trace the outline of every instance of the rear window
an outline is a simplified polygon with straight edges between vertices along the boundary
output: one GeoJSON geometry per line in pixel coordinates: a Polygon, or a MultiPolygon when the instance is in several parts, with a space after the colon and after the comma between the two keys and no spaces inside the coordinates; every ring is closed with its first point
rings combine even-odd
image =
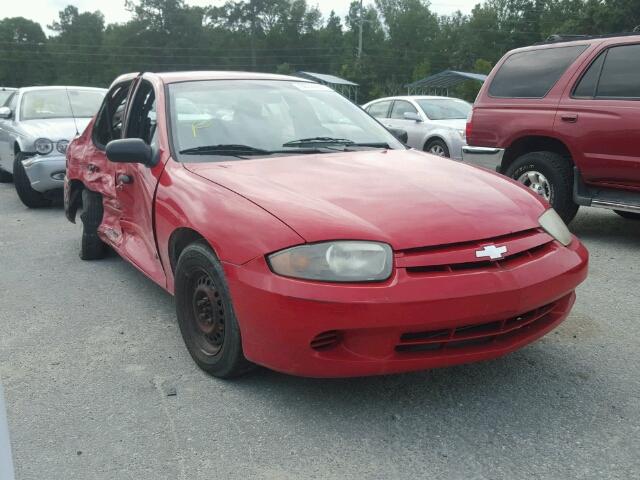
{"type": "Polygon", "coordinates": [[[631,98],[636,99],[640,98],[640,45],[627,45],[612,48],[608,51],[597,88],[597,98],[631,98]]]}
{"type": "Polygon", "coordinates": [[[489,88],[489,95],[493,97],[508,98],[542,98],[548,93],[562,75],[577,58],[582,53],[586,50],[587,45],[577,45],[579,46],[562,47],[532,50],[513,54],[504,62],[495,76],[489,88]]]}
{"type": "Polygon", "coordinates": [[[370,105],[367,112],[374,117],[379,118],[386,118],[388,114],[389,106],[390,108],[391,101],[383,101],[370,105]]]}

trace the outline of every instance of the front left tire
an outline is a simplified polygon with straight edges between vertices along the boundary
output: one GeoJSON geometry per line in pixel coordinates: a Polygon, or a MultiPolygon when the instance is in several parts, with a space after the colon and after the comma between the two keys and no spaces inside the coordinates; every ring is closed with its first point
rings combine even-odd
{"type": "Polygon", "coordinates": [[[35,190],[31,187],[31,183],[21,162],[29,157],[19,151],[15,156],[13,168],[13,179],[15,188],[18,196],[25,206],[29,208],[42,208],[52,206],[52,200],[48,198],[42,193],[35,190]]]}
{"type": "Polygon", "coordinates": [[[205,242],[196,242],[186,247],[181,254],[176,267],[175,282],[175,297],[178,322],[183,339],[190,354],[197,365],[204,371],[213,376],[220,378],[231,378],[239,376],[251,369],[252,365],[243,355],[240,329],[233,308],[223,269],[221,264],[214,253],[205,242]]]}

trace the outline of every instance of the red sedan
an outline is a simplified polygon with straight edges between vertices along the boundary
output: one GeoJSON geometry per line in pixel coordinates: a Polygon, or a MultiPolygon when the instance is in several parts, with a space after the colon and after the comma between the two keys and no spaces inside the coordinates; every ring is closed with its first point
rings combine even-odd
{"type": "Polygon", "coordinates": [[[491,172],[406,148],[372,117],[329,88],[297,78],[254,73],[194,72],[121,76],[114,82],[96,118],[68,148],[64,207],[71,222],[80,208],[83,227],[81,258],[89,260],[104,257],[109,246],[176,298],[178,323],[189,352],[202,369],[220,378],[243,374],[253,363],[296,375],[323,377],[374,375],[439,367],[499,357],[544,336],[566,318],[575,300],[575,289],[587,276],[588,253],[546,202],[522,186],[491,172]]]}

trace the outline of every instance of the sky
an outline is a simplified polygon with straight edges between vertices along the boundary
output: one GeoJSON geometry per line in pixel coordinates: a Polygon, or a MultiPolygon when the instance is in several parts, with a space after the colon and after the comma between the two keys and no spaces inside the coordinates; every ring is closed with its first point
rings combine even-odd
{"type": "MultiPolygon", "coordinates": [[[[130,14],[124,8],[125,0],[21,0],[17,1],[9,0],[2,0],[2,5],[0,9],[0,17],[7,17],[21,16],[40,23],[46,30],[46,25],[51,24],[53,20],[58,18],[58,12],[70,4],[75,5],[81,11],[91,11],[100,10],[105,15],[107,23],[123,22],[129,19],[130,14]]],[[[482,0],[432,0],[432,10],[440,14],[448,14],[458,10],[469,14],[475,5],[482,0]]],[[[307,0],[309,5],[317,5],[326,16],[331,10],[335,10],[338,15],[343,16],[347,13],[350,0],[307,0]]],[[[202,6],[223,4],[226,0],[186,0],[186,4],[202,6]]],[[[372,0],[365,0],[365,4],[372,3],[372,0]]]]}

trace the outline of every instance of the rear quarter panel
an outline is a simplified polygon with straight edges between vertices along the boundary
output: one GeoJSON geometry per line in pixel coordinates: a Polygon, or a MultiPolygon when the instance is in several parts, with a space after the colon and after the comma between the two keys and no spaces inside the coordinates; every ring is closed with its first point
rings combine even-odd
{"type": "Polygon", "coordinates": [[[76,180],[80,181],[90,190],[101,193],[112,197],[115,191],[114,168],[113,164],[107,161],[105,152],[95,146],[92,140],[92,135],[95,118],[95,116],[88,125],[80,137],[76,138],[69,146],[67,152],[67,178],[70,180],[76,180]]]}

